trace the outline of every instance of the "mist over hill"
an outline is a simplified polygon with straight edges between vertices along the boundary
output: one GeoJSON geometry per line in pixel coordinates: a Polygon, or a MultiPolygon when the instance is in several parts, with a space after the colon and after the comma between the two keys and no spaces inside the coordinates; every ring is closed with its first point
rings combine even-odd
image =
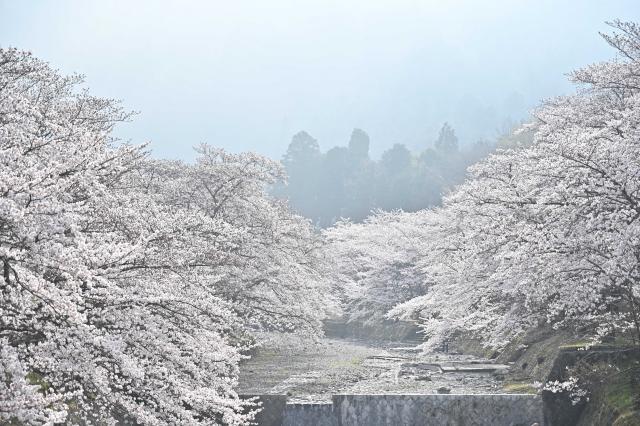
{"type": "Polygon", "coordinates": [[[282,161],[288,176],[288,182],[277,186],[272,190],[276,196],[287,200],[295,211],[310,219],[318,227],[327,227],[342,219],[360,222],[376,210],[400,210],[411,212],[440,205],[443,195],[465,179],[468,167],[494,151],[497,146],[504,147],[519,143],[526,143],[531,137],[530,133],[514,134],[517,127],[506,128],[502,134],[493,140],[479,140],[474,143],[462,144],[452,126],[444,122],[436,139],[417,150],[412,150],[404,144],[395,143],[382,153],[379,159],[372,158],[370,151],[370,137],[364,130],[355,128],[352,132],[347,144],[336,146],[324,152],[315,138],[305,131],[295,133],[282,161]]]}

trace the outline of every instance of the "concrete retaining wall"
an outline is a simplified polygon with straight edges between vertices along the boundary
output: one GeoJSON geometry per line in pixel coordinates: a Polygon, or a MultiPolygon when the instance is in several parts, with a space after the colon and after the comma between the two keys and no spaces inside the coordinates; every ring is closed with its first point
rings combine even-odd
{"type": "Polygon", "coordinates": [[[404,426],[443,426],[447,425],[466,426],[492,425],[499,426],[530,426],[536,423],[542,426],[544,422],[543,406],[541,398],[536,395],[490,395],[333,395],[334,412],[337,417],[337,426],[387,426],[391,425],[404,426]]]}
{"type": "Polygon", "coordinates": [[[307,426],[337,426],[337,416],[334,415],[333,410],[333,404],[329,403],[287,403],[284,413],[284,420],[282,424],[284,426],[298,426],[302,425],[307,426]]]}
{"type": "Polygon", "coordinates": [[[264,405],[263,412],[257,417],[257,424],[262,426],[443,426],[518,426],[545,425],[542,399],[536,395],[490,394],[484,395],[449,395],[445,394],[413,395],[334,395],[331,403],[284,403],[285,396],[264,396],[260,398],[264,405]]]}

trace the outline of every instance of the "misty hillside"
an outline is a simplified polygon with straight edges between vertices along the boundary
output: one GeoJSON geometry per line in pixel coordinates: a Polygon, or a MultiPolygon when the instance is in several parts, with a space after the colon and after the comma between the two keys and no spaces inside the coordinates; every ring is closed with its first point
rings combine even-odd
{"type": "Polygon", "coordinates": [[[531,140],[531,134],[527,132],[517,133],[518,127],[507,129],[493,141],[480,140],[472,144],[461,144],[454,130],[448,123],[444,123],[436,140],[426,144],[422,151],[412,151],[402,144],[394,144],[384,152],[378,160],[370,157],[370,137],[364,130],[354,128],[346,146],[336,146],[325,152],[321,151],[317,140],[304,131],[295,134],[282,160],[288,176],[287,183],[276,186],[273,190],[274,195],[288,200],[293,209],[320,227],[327,227],[342,219],[360,222],[377,210],[400,210],[411,212],[440,205],[443,195],[466,178],[467,168],[498,148],[505,148],[518,144],[524,144],[531,140]]]}

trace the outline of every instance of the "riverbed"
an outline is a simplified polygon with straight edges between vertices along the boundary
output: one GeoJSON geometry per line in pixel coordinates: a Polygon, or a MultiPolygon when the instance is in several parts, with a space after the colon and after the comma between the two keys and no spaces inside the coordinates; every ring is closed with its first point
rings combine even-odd
{"type": "Polygon", "coordinates": [[[286,394],[290,402],[313,402],[330,401],[332,394],[346,393],[353,394],[429,394],[440,393],[463,394],[503,393],[502,378],[508,366],[494,364],[490,361],[467,355],[438,353],[424,354],[414,348],[391,342],[377,343],[345,339],[325,338],[314,342],[308,341],[298,345],[263,347],[250,359],[241,364],[238,390],[240,394],[286,394]]]}

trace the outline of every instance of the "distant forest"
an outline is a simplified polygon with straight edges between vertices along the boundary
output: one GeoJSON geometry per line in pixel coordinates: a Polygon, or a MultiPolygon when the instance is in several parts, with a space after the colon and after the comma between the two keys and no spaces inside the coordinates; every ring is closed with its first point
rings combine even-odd
{"type": "Polygon", "coordinates": [[[481,141],[461,147],[453,127],[444,123],[433,145],[418,153],[412,152],[403,144],[395,144],[383,153],[378,161],[372,160],[369,155],[370,138],[366,132],[360,129],[354,129],[347,146],[337,146],[324,153],[320,150],[318,141],[305,131],[295,134],[282,160],[288,176],[288,184],[275,187],[273,192],[276,196],[287,199],[294,210],[313,221],[316,226],[329,227],[341,218],[347,218],[354,222],[360,222],[376,210],[401,210],[409,212],[440,205],[443,194],[464,180],[467,167],[485,157],[495,150],[496,146],[505,147],[526,142],[529,136],[526,132],[514,133],[513,125],[494,141],[481,141]]]}

